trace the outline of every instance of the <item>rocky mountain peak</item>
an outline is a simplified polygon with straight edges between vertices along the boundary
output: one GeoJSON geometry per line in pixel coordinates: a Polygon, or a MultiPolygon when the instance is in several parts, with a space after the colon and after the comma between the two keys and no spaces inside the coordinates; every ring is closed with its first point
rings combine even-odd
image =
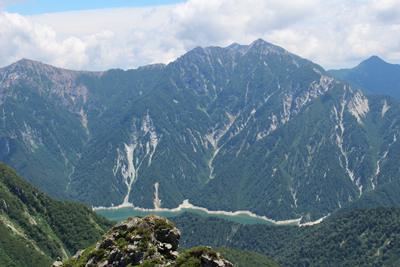
{"type": "Polygon", "coordinates": [[[77,71],[63,69],[36,61],[26,59],[22,59],[6,67],[0,69],[0,90],[6,88],[12,87],[21,81],[27,82],[32,86],[38,87],[43,90],[48,90],[49,88],[44,87],[50,87],[52,93],[56,89],[51,87],[55,84],[62,83],[65,88],[74,87],[76,77],[82,74],[89,74],[100,77],[105,73],[103,72],[77,71]]]}
{"type": "Polygon", "coordinates": [[[239,51],[241,49],[243,49],[247,47],[246,45],[241,45],[237,43],[234,43],[224,48],[230,50],[234,52],[239,51]]]}
{"type": "Polygon", "coordinates": [[[76,71],[59,68],[41,62],[23,59],[22,60],[0,69],[0,105],[9,97],[17,98],[23,95],[20,91],[16,90],[16,85],[23,85],[36,92],[50,99],[52,98],[57,99],[58,104],[66,108],[78,116],[85,127],[87,122],[86,115],[83,113],[81,105],[76,105],[78,101],[85,103],[92,95],[86,86],[79,82],[77,82],[77,78],[82,75],[88,75],[94,77],[101,77],[105,72],[76,71]]]}
{"type": "MultiPolygon", "coordinates": [[[[43,75],[44,74],[50,75],[55,73],[60,74],[58,73],[64,69],[62,69],[37,61],[30,60],[24,58],[6,67],[0,69],[0,75],[4,77],[8,74],[13,73],[17,73],[21,78],[25,78],[29,76],[43,75]]],[[[68,71],[71,72],[76,72],[74,71],[68,71]]]]}
{"type": "Polygon", "coordinates": [[[90,247],[84,251],[79,251],[76,255],[65,262],[63,266],[91,266],[106,267],[113,266],[117,267],[130,266],[189,266],[186,264],[189,259],[191,263],[197,260],[203,267],[233,267],[233,265],[222,258],[220,254],[214,251],[209,247],[201,246],[190,250],[180,256],[177,250],[181,233],[173,224],[163,217],[151,214],[144,218],[138,217],[128,219],[119,223],[109,230],[95,246],[90,247]]]}
{"type": "Polygon", "coordinates": [[[166,64],[162,63],[154,63],[156,64],[151,64],[139,67],[138,69],[148,69],[153,70],[158,69],[162,69],[166,67],[166,64]]]}
{"type": "Polygon", "coordinates": [[[244,49],[239,50],[242,54],[258,52],[260,52],[263,54],[274,53],[283,54],[287,54],[288,52],[282,48],[278,46],[267,42],[260,38],[261,39],[259,39],[255,41],[244,49]]]}

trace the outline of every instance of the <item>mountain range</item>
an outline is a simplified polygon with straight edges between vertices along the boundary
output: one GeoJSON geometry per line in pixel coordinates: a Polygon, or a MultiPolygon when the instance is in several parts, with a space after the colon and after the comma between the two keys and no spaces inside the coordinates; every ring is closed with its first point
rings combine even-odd
{"type": "Polygon", "coordinates": [[[366,94],[354,83],[335,78],[315,63],[295,55],[279,47],[259,39],[247,46],[235,44],[225,48],[215,47],[195,48],[168,65],[157,64],[126,71],[116,69],[103,72],[71,71],[24,59],[0,70],[0,160],[17,170],[20,175],[54,197],[73,200],[95,206],[135,205],[144,208],[175,208],[187,198],[192,204],[214,210],[236,211],[245,210],[277,220],[301,218],[305,221],[312,221],[344,209],[350,210],[355,206],[371,207],[381,204],[398,206],[400,202],[394,190],[399,187],[399,107],[399,102],[390,95],[366,94]]]}

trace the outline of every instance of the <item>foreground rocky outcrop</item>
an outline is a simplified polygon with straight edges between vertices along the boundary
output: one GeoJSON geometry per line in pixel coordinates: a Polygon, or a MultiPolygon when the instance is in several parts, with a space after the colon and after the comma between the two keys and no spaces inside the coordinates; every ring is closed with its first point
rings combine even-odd
{"type": "Polygon", "coordinates": [[[143,218],[137,217],[128,219],[119,223],[107,232],[98,243],[84,250],[77,252],[75,256],[71,258],[62,265],[65,267],[74,267],[81,266],[92,267],[96,266],[100,267],[149,266],[193,266],[216,267],[233,267],[233,265],[222,258],[220,254],[209,247],[202,246],[189,250],[181,255],[176,251],[179,246],[179,240],[181,236],[180,231],[174,227],[174,224],[163,217],[154,215],[150,215],[143,218]]]}

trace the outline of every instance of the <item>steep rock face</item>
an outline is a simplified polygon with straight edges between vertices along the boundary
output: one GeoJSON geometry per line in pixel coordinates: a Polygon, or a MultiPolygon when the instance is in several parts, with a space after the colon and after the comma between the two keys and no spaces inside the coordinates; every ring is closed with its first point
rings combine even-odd
{"type": "Polygon", "coordinates": [[[166,218],[154,215],[150,215],[143,218],[131,218],[119,223],[109,230],[97,244],[79,253],[63,264],[64,267],[83,266],[95,266],[104,267],[113,266],[117,267],[132,266],[171,266],[181,266],[191,258],[196,259],[205,267],[233,267],[233,265],[226,261],[217,253],[206,247],[199,247],[199,249],[192,249],[188,253],[181,257],[177,251],[181,235],[179,230],[173,227],[173,223],[169,222],[166,218]]]}

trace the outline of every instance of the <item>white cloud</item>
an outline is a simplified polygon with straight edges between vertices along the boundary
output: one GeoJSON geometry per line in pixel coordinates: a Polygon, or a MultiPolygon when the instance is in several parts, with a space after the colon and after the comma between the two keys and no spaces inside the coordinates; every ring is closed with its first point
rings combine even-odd
{"type": "Polygon", "coordinates": [[[67,12],[24,17],[17,14],[0,13],[0,66],[5,66],[23,57],[41,61],[61,67],[75,69],[102,70],[119,67],[124,69],[159,62],[168,63],[197,46],[226,46],[234,42],[248,44],[259,38],[281,46],[289,51],[314,61],[326,68],[352,67],[372,55],[377,55],[392,63],[400,63],[400,13],[400,3],[396,0],[372,0],[365,2],[353,0],[307,0],[303,1],[291,0],[286,1],[270,0],[188,0],[187,2],[175,5],[143,8],[125,8],[67,12]]]}
{"type": "Polygon", "coordinates": [[[22,0],[0,0],[0,10],[3,10],[4,9],[9,5],[21,4],[26,1],[22,0]]]}
{"type": "Polygon", "coordinates": [[[62,41],[57,41],[57,34],[53,28],[49,26],[35,22],[32,19],[15,14],[10,14],[3,11],[0,15],[0,45],[2,48],[0,51],[0,63],[4,66],[12,63],[22,58],[26,58],[36,60],[66,68],[77,69],[92,69],[97,70],[112,67],[116,64],[120,64],[123,54],[120,50],[124,49],[116,42],[117,38],[112,30],[102,29],[97,32],[80,39],[72,36],[62,41]]]}
{"type": "Polygon", "coordinates": [[[309,15],[314,13],[319,0],[302,1],[301,5],[296,1],[274,1],[255,0],[247,1],[233,0],[229,1],[225,0],[216,1],[206,0],[191,0],[184,4],[179,5],[171,11],[171,14],[163,27],[173,29],[173,36],[185,44],[185,48],[189,49],[199,45],[203,46],[210,45],[225,45],[230,41],[243,42],[248,43],[272,30],[281,29],[294,24],[305,20],[309,15]]]}
{"type": "Polygon", "coordinates": [[[378,20],[383,23],[397,23],[397,25],[400,21],[400,16],[399,18],[400,10],[400,2],[397,0],[370,0],[370,4],[372,7],[372,15],[378,20]]]}

